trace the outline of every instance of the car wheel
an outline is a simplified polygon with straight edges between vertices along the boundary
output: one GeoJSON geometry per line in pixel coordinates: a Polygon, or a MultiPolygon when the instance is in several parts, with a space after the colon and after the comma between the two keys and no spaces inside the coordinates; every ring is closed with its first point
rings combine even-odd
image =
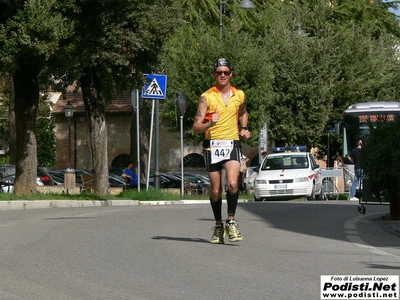
{"type": "Polygon", "coordinates": [[[315,184],[314,186],[313,184],[311,193],[307,198],[307,200],[309,201],[313,201],[317,198],[315,198],[315,193],[314,188],[315,190],[315,184]]]}
{"type": "Polygon", "coordinates": [[[257,198],[254,193],[254,201],[262,201],[262,198],[257,198]]]}

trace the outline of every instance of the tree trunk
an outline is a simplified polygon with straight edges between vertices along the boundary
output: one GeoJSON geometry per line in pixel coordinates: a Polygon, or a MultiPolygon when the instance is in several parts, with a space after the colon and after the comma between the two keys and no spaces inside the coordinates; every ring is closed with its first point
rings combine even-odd
{"type": "Polygon", "coordinates": [[[18,70],[14,73],[13,79],[15,95],[15,114],[16,136],[16,176],[14,188],[15,195],[27,195],[37,193],[37,184],[36,180],[37,174],[37,154],[36,131],[36,123],[37,111],[39,100],[38,68],[22,64],[18,70]]]}
{"type": "Polygon", "coordinates": [[[9,158],[10,164],[14,164],[15,165],[17,160],[16,157],[16,136],[15,105],[15,93],[13,79],[11,79],[11,85],[9,103],[9,136],[10,140],[9,147],[9,158]]]}
{"type": "Polygon", "coordinates": [[[400,193],[397,191],[392,193],[390,197],[390,219],[393,220],[400,220],[400,193]]]}
{"type": "Polygon", "coordinates": [[[105,117],[105,111],[106,99],[102,97],[101,93],[93,84],[94,79],[89,75],[85,75],[81,77],[81,84],[83,99],[89,127],[91,151],[92,157],[93,170],[95,177],[95,194],[102,196],[108,195],[109,191],[108,166],[107,131],[105,117]]]}

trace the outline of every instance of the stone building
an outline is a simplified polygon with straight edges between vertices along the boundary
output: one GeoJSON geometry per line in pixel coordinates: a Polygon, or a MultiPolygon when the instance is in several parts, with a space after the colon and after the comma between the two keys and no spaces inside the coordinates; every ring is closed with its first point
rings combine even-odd
{"type": "MultiPolygon", "coordinates": [[[[71,136],[71,154],[72,168],[77,169],[92,169],[91,149],[89,131],[81,92],[68,91],[55,102],[52,113],[55,118],[56,150],[56,169],[67,169],[69,162],[69,152],[70,148],[69,137],[69,125],[68,118],[65,117],[64,108],[69,101],[74,107],[74,112],[73,116],[70,120],[71,136]]],[[[108,157],[109,167],[116,167],[123,168],[129,159],[131,142],[130,127],[133,111],[130,97],[130,93],[124,93],[116,98],[106,109],[106,118],[108,142],[108,157]]],[[[160,145],[168,145],[168,147],[163,146],[159,148],[160,162],[159,169],[163,172],[179,170],[181,157],[179,133],[171,134],[164,128],[160,128],[160,145]]],[[[201,151],[201,147],[184,147],[185,161],[189,164],[196,164],[200,167],[204,166],[201,151]]],[[[154,158],[155,149],[153,144],[153,151],[152,158],[154,158]]]]}

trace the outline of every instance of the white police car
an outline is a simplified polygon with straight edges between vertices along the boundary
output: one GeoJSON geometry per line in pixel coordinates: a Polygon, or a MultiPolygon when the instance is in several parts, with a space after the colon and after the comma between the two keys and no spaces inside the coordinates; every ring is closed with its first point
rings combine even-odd
{"type": "Polygon", "coordinates": [[[292,147],[273,147],[272,150],[274,153],[267,155],[263,161],[256,178],[254,182],[254,197],[255,201],[261,201],[264,199],[291,199],[305,196],[309,200],[313,200],[323,198],[323,190],[322,185],[323,177],[319,166],[311,153],[306,152],[306,146],[296,146],[292,147]]]}

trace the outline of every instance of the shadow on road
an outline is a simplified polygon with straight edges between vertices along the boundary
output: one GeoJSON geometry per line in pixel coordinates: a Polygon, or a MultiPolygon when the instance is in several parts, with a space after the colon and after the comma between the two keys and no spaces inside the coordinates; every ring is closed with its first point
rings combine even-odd
{"type": "Polygon", "coordinates": [[[209,240],[204,239],[200,238],[189,238],[179,237],[161,236],[155,236],[151,238],[155,240],[170,240],[175,241],[190,242],[207,243],[209,243],[209,240]]]}
{"type": "MultiPolygon", "coordinates": [[[[332,239],[348,241],[343,227],[345,222],[355,217],[361,216],[357,210],[356,203],[350,203],[346,201],[338,201],[330,202],[326,201],[306,202],[295,202],[289,201],[285,202],[279,201],[262,202],[240,203],[240,209],[243,209],[259,217],[252,220],[255,221],[264,221],[267,226],[298,233],[332,239]]],[[[371,233],[371,228],[380,228],[394,237],[384,239],[384,246],[389,247],[400,247],[400,236],[398,231],[392,229],[394,223],[400,230],[400,221],[396,221],[384,220],[383,217],[389,212],[389,206],[384,206],[379,205],[368,207],[368,213],[360,220],[356,223],[357,231],[362,234],[365,233],[371,233]],[[382,217],[376,217],[381,213],[382,217]],[[374,218],[370,216],[374,214],[374,218]]],[[[378,239],[371,239],[372,245],[379,246],[378,239]]],[[[237,216],[240,217],[240,210],[237,216]]]]}

